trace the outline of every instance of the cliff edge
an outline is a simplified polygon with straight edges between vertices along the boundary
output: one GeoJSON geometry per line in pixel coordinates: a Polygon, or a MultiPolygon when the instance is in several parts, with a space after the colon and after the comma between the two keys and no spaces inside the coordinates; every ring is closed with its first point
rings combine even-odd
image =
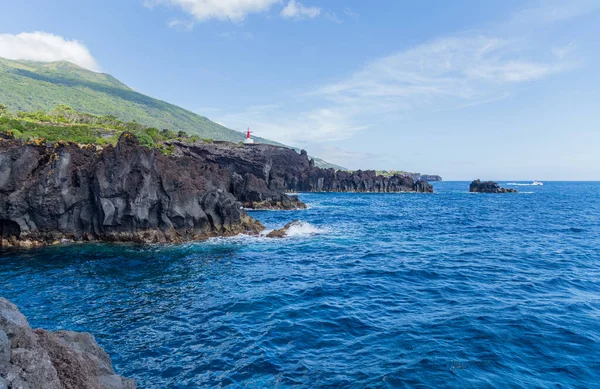
{"type": "Polygon", "coordinates": [[[382,176],[373,171],[349,172],[318,168],[303,149],[300,153],[285,147],[261,144],[247,146],[225,142],[166,142],[170,155],[142,146],[133,134],[124,132],[115,146],[98,147],[67,142],[47,143],[41,139],[25,142],[6,134],[0,137],[0,247],[32,247],[69,241],[92,241],[154,243],[191,241],[209,237],[259,233],[265,227],[247,215],[245,209],[301,209],[306,207],[292,192],[434,192],[430,184],[407,175],[382,176]]]}

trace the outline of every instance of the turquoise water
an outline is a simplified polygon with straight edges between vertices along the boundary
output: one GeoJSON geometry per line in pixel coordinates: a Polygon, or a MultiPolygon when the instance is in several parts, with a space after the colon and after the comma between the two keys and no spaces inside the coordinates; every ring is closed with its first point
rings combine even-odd
{"type": "Polygon", "coordinates": [[[547,183],[543,186],[517,186],[521,193],[501,195],[468,194],[468,183],[435,183],[436,194],[305,194],[300,196],[311,208],[305,211],[251,212],[271,229],[297,218],[308,223],[284,240],[241,237],[175,246],[82,245],[0,253],[0,294],[18,304],[33,326],[92,332],[113,358],[118,373],[137,379],[140,388],[268,387],[290,388],[519,387],[527,388],[600,387],[600,183],[547,183]]]}

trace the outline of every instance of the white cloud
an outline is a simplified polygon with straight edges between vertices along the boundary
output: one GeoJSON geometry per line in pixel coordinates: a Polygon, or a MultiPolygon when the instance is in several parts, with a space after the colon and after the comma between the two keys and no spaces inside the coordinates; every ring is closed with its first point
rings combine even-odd
{"type": "Polygon", "coordinates": [[[349,138],[355,133],[366,128],[354,125],[348,121],[346,116],[349,112],[344,112],[331,108],[319,108],[290,114],[283,105],[267,105],[263,106],[253,106],[241,112],[224,115],[213,118],[228,127],[242,131],[249,126],[257,130],[257,135],[284,143],[289,145],[302,146],[316,142],[329,141],[335,141],[349,138]]]}
{"type": "Polygon", "coordinates": [[[350,8],[345,8],[343,11],[345,15],[351,18],[357,19],[361,16],[356,12],[350,8]]]}
{"type": "MultiPolygon", "coordinates": [[[[566,55],[559,59],[549,48],[547,55],[533,50],[527,51],[521,41],[476,35],[443,38],[413,47],[386,57],[375,60],[340,81],[325,85],[307,94],[293,96],[293,103],[251,107],[241,112],[216,118],[230,128],[243,129],[250,125],[255,127],[260,136],[297,146],[312,148],[323,142],[335,142],[348,139],[369,128],[377,128],[383,117],[393,122],[399,117],[416,109],[436,111],[487,103],[508,97],[517,85],[541,79],[566,68],[566,55]],[[291,106],[303,108],[290,110],[291,106]]],[[[323,154],[318,155],[348,165],[339,155],[334,155],[323,148],[323,154]]]]}
{"type": "Polygon", "coordinates": [[[193,21],[177,19],[172,19],[168,21],[167,25],[171,28],[172,28],[185,31],[190,31],[192,30],[194,26],[194,22],[193,21]]]}
{"type": "Polygon", "coordinates": [[[300,3],[295,0],[290,0],[286,7],[281,11],[281,16],[285,18],[293,19],[314,18],[321,14],[321,9],[318,7],[307,7],[300,3]]]}
{"type": "Polygon", "coordinates": [[[512,24],[517,23],[529,24],[534,23],[550,23],[563,21],[581,16],[587,14],[600,11],[600,3],[596,0],[572,0],[568,1],[560,0],[546,0],[542,2],[536,1],[531,1],[527,7],[518,11],[511,22],[512,24]]]}
{"type": "MultiPolygon", "coordinates": [[[[356,70],[329,83],[311,88],[304,94],[292,93],[276,107],[252,107],[244,111],[219,117],[219,121],[230,127],[243,129],[250,125],[256,129],[258,135],[308,149],[315,155],[348,166],[374,159],[364,155],[343,152],[327,146],[357,144],[352,138],[368,129],[369,135],[383,132],[385,128],[397,126],[405,116],[425,115],[477,105],[491,103],[517,94],[524,86],[572,68],[578,62],[573,43],[565,46],[538,34],[537,27],[573,18],[594,8],[590,1],[588,5],[562,10],[556,7],[550,10],[528,8],[504,23],[495,23],[482,30],[470,30],[408,47],[386,56],[374,59],[356,70]]],[[[344,15],[352,16],[350,11],[344,15]]]]}
{"type": "Polygon", "coordinates": [[[365,113],[377,113],[406,110],[426,106],[445,104],[461,104],[474,101],[487,101],[497,95],[504,95],[507,88],[513,85],[543,78],[566,67],[565,63],[557,60],[543,60],[543,53],[531,52],[524,52],[519,41],[483,36],[465,36],[445,38],[420,45],[374,61],[343,80],[320,88],[313,94],[324,97],[339,105],[358,107],[365,113]]]}
{"type": "Polygon", "coordinates": [[[275,4],[281,0],[147,0],[143,3],[148,7],[152,7],[159,4],[166,4],[178,7],[190,14],[199,21],[205,21],[210,19],[227,20],[236,22],[243,21],[249,14],[266,12],[275,4]]]}
{"type": "Polygon", "coordinates": [[[50,62],[63,60],[68,61],[93,71],[100,71],[100,67],[87,48],[82,42],[74,40],[68,40],[61,36],[43,32],[29,32],[31,33],[9,34],[0,34],[0,57],[16,60],[29,60],[45,62],[50,62]]]}

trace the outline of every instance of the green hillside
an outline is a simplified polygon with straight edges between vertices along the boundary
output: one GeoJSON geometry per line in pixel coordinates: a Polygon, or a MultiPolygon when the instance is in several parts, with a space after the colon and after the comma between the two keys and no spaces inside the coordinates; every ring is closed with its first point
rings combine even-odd
{"type": "Polygon", "coordinates": [[[236,142],[243,140],[244,135],[213,122],[206,118],[171,104],[146,96],[131,89],[110,75],[92,72],[65,61],[49,63],[0,59],[0,102],[13,111],[48,111],[60,104],[68,105],[78,111],[99,115],[113,115],[126,122],[135,120],[148,126],[159,128],[167,128],[176,131],[182,130],[206,138],[213,138],[236,142]]]}
{"type": "MultiPolygon", "coordinates": [[[[29,61],[17,61],[0,58],[0,102],[13,112],[22,111],[32,112],[37,111],[50,111],[60,104],[69,106],[77,111],[102,116],[111,115],[125,122],[135,121],[149,127],[172,130],[176,132],[181,131],[204,138],[234,142],[238,142],[244,139],[244,133],[232,130],[194,113],[169,103],[138,93],[110,75],[90,71],[68,62],[63,61],[48,63],[29,61]]],[[[340,168],[315,157],[316,165],[323,167],[340,168]]],[[[281,145],[280,143],[255,136],[257,142],[281,145]]]]}

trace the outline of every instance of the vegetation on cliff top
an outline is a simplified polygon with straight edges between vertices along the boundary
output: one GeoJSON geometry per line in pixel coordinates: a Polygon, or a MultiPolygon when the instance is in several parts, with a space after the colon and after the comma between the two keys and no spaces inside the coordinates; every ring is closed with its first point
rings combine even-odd
{"type": "MultiPolygon", "coordinates": [[[[172,146],[166,145],[162,142],[176,139],[191,142],[200,140],[199,135],[190,136],[184,131],[175,131],[167,129],[159,129],[145,126],[135,121],[124,122],[113,116],[98,116],[86,113],[81,113],[66,105],[60,105],[48,112],[43,111],[27,112],[21,111],[14,113],[8,110],[6,106],[0,104],[0,131],[26,141],[68,141],[80,144],[92,144],[102,146],[110,144],[115,145],[123,132],[128,131],[136,135],[140,143],[150,148],[157,148],[167,155],[173,150],[172,146]]],[[[212,139],[208,138],[204,142],[212,142],[212,139]]]]}

